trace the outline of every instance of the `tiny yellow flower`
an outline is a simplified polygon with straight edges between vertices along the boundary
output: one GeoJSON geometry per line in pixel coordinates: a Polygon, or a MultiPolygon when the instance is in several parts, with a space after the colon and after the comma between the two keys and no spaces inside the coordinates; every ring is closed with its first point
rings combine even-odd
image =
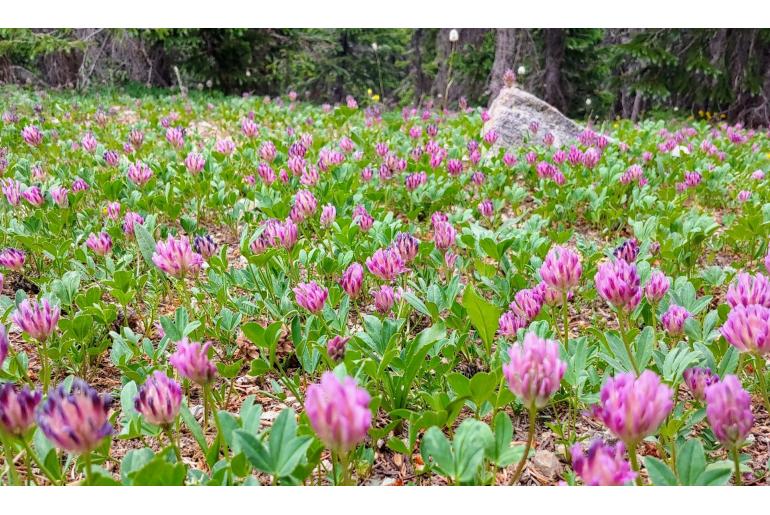
{"type": "Polygon", "coordinates": [[[699,110],[698,113],[698,115],[702,117],[704,116],[704,112],[703,110],[699,110]]]}
{"type": "Polygon", "coordinates": [[[618,127],[619,129],[619,123],[614,123],[613,126],[613,128],[617,129],[618,127]]]}
{"type": "Polygon", "coordinates": [[[370,88],[368,89],[367,90],[367,94],[370,96],[372,96],[372,89],[370,88]]]}
{"type": "Polygon", "coordinates": [[[381,97],[377,94],[376,94],[372,96],[372,100],[375,102],[379,102],[380,98],[381,97]]]}

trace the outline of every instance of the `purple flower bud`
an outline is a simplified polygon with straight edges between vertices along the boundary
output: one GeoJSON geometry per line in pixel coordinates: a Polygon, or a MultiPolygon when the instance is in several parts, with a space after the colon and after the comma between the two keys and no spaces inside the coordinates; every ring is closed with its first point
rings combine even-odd
{"type": "Polygon", "coordinates": [[[205,165],[205,158],[201,154],[194,152],[189,152],[184,161],[184,163],[186,168],[191,174],[196,175],[204,169],[205,165]]]}
{"type": "Polygon", "coordinates": [[[660,425],[670,412],[673,406],[673,390],[661,382],[659,376],[650,370],[646,370],[637,378],[631,373],[622,373],[608,379],[602,387],[600,394],[600,405],[594,406],[593,414],[607,426],[609,430],[624,442],[629,448],[633,448],[645,437],[655,433],[660,425]]]}
{"type": "Polygon", "coordinates": [[[149,423],[160,426],[170,426],[175,420],[180,409],[182,398],[182,390],[179,384],[160,371],[155,371],[142,386],[134,400],[134,406],[137,412],[141,413],[149,423]]]}
{"type": "Polygon", "coordinates": [[[326,371],[322,376],[320,383],[310,385],[307,391],[305,403],[306,413],[314,430],[322,442],[330,449],[343,455],[352,449],[365,438],[368,431],[371,426],[370,395],[362,388],[358,387],[355,380],[350,377],[346,377],[341,381],[331,372],[326,371]]]}
{"type": "Polygon", "coordinates": [[[22,197],[30,204],[37,207],[42,205],[44,203],[44,199],[41,191],[39,187],[35,186],[28,188],[21,193],[22,197]]]}
{"type": "Polygon", "coordinates": [[[266,141],[261,145],[259,150],[260,156],[264,161],[271,162],[275,159],[277,155],[277,151],[274,143],[270,141],[266,141]]]}
{"type": "Polygon", "coordinates": [[[8,337],[7,331],[6,327],[2,324],[0,324],[0,371],[9,352],[10,344],[8,337]]]}
{"type": "Polygon", "coordinates": [[[596,288],[600,295],[618,310],[628,313],[634,310],[641,300],[640,280],[637,273],[636,266],[621,259],[613,261],[606,261],[600,265],[595,276],[596,288]]]}
{"type": "Polygon", "coordinates": [[[81,140],[81,144],[84,150],[90,153],[94,153],[97,147],[98,143],[93,133],[89,132],[83,136],[81,140]]]}
{"type": "Polygon", "coordinates": [[[580,444],[575,444],[572,448],[573,469],[585,486],[625,486],[636,478],[636,474],[632,469],[629,462],[624,458],[625,448],[622,442],[612,445],[606,444],[598,439],[593,441],[585,455],[580,444]]]}
{"type": "Polygon", "coordinates": [[[102,232],[98,234],[90,233],[86,241],[86,245],[95,253],[100,256],[103,256],[107,254],[111,251],[113,243],[111,238],[108,233],[102,232]]]}
{"type": "Polygon", "coordinates": [[[121,205],[119,202],[108,202],[104,211],[106,214],[106,218],[113,220],[118,220],[120,215],[121,205]]]}
{"type": "Polygon", "coordinates": [[[455,244],[457,232],[450,223],[444,221],[434,224],[434,242],[437,249],[445,250],[455,244]]]}
{"type": "Polygon", "coordinates": [[[203,236],[196,236],[194,240],[193,246],[196,252],[201,255],[204,260],[206,260],[216,253],[220,247],[214,240],[210,234],[203,236]]]}
{"type": "Polygon", "coordinates": [[[756,353],[763,355],[770,352],[770,309],[760,305],[753,305],[746,307],[739,305],[731,310],[725,323],[719,330],[727,341],[741,351],[756,353]]]}
{"type": "Polygon", "coordinates": [[[352,298],[356,298],[359,294],[361,290],[363,282],[363,267],[358,263],[354,261],[346,270],[343,274],[340,281],[340,285],[345,292],[352,298]]]}
{"type": "Polygon", "coordinates": [[[204,385],[211,383],[215,377],[216,371],[216,366],[208,359],[208,351],[211,346],[211,341],[202,345],[198,342],[190,342],[186,337],[178,342],[176,351],[170,356],[169,361],[181,376],[197,384],[204,385]]]}
{"type": "Polygon", "coordinates": [[[557,342],[540,338],[534,332],[530,332],[525,335],[523,345],[513,344],[508,351],[510,362],[503,366],[503,373],[512,392],[517,395],[525,406],[533,406],[539,409],[545,406],[552,395],[559,389],[561,380],[566,372],[567,364],[559,358],[559,346],[557,342]]]}
{"type": "Polygon", "coordinates": [[[485,217],[490,218],[494,215],[494,205],[490,199],[486,199],[478,204],[478,209],[480,214],[485,217]]]}
{"type": "Polygon", "coordinates": [[[616,258],[621,259],[629,263],[629,264],[634,263],[639,253],[639,244],[635,237],[626,240],[614,250],[613,254],[616,258]]]}
{"type": "Polygon", "coordinates": [[[321,311],[328,296],[328,290],[320,286],[315,281],[311,281],[308,283],[300,283],[292,289],[296,298],[297,304],[306,309],[312,313],[317,313],[321,311]]]}
{"type": "Polygon", "coordinates": [[[651,273],[649,280],[645,286],[645,295],[648,301],[652,303],[657,303],[664,297],[670,287],[670,283],[667,277],[659,270],[656,270],[651,273]]]}
{"type": "Polygon", "coordinates": [[[570,249],[560,246],[554,246],[549,251],[540,269],[540,274],[543,281],[548,287],[559,292],[566,292],[578,286],[582,271],[582,267],[579,255],[570,249]]]}
{"type": "Polygon", "coordinates": [[[91,188],[88,183],[83,179],[79,177],[76,177],[71,186],[73,193],[77,193],[82,191],[86,191],[91,188]]]}
{"type": "Polygon", "coordinates": [[[20,389],[10,383],[0,384],[0,432],[20,437],[24,435],[32,426],[34,422],[35,411],[41,400],[41,392],[38,390],[32,391],[27,387],[20,389]]]}
{"type": "Polygon", "coordinates": [[[105,437],[113,434],[113,426],[107,421],[112,401],[109,395],[101,396],[83,380],[75,379],[70,392],[66,391],[63,385],[51,390],[37,415],[37,421],[38,425],[47,438],[57,447],[69,452],[83,454],[87,453],[97,448],[105,437]]]}
{"type": "Polygon", "coordinates": [[[661,316],[661,323],[668,334],[672,336],[682,335],[685,321],[692,316],[689,311],[683,307],[679,306],[675,304],[671,304],[666,312],[661,316]]]}
{"type": "Polygon", "coordinates": [[[336,216],[336,207],[332,204],[326,204],[322,209],[320,220],[321,225],[325,227],[330,227],[334,223],[336,216]]]}
{"type": "Polygon", "coordinates": [[[452,176],[458,176],[462,173],[463,167],[462,161],[458,159],[448,159],[446,165],[448,174],[452,176]]]}
{"type": "Polygon", "coordinates": [[[448,216],[440,211],[435,211],[431,216],[431,223],[434,228],[439,224],[443,222],[448,222],[448,216]]]}
{"type": "Polygon", "coordinates": [[[444,255],[444,260],[445,264],[449,269],[453,269],[455,266],[456,261],[458,257],[458,255],[450,250],[447,250],[444,255]]]}
{"type": "Polygon", "coordinates": [[[392,281],[400,274],[408,270],[405,266],[404,261],[400,253],[397,249],[386,248],[384,249],[378,249],[371,257],[366,260],[367,267],[370,273],[385,281],[392,281]]]}
{"type": "Polygon", "coordinates": [[[327,341],[327,353],[330,359],[335,362],[340,361],[344,358],[345,351],[346,345],[350,338],[336,335],[327,341]]]}
{"type": "Polygon", "coordinates": [[[373,225],[374,220],[372,216],[368,213],[364,206],[359,204],[356,207],[353,212],[353,219],[356,224],[360,227],[362,231],[367,232],[370,230],[373,225]]]}
{"type": "Polygon", "coordinates": [[[378,289],[372,290],[371,294],[374,297],[375,307],[379,312],[384,314],[389,312],[395,302],[395,292],[389,285],[383,285],[378,289]]]}
{"type": "Polygon", "coordinates": [[[2,191],[5,196],[8,203],[12,206],[18,206],[21,195],[21,184],[17,181],[11,178],[7,178],[2,181],[2,191]]]}
{"type": "Polygon", "coordinates": [[[514,301],[510,303],[509,308],[519,316],[527,320],[532,320],[537,317],[541,310],[544,299],[543,298],[542,292],[535,289],[523,289],[516,293],[514,301]]]}
{"type": "Polygon", "coordinates": [[[153,263],[162,271],[176,278],[183,278],[189,274],[194,275],[198,273],[203,263],[203,259],[201,255],[193,251],[190,245],[189,239],[185,236],[176,239],[169,235],[166,241],[158,241],[152,257],[153,263]]]}
{"type": "Polygon", "coordinates": [[[220,154],[225,155],[230,155],[234,153],[236,146],[234,142],[229,138],[224,139],[216,140],[214,147],[214,151],[220,154]]]}
{"type": "Polygon", "coordinates": [[[103,152],[103,159],[109,166],[114,167],[118,165],[120,160],[119,154],[117,152],[110,150],[103,152]]]}
{"type": "Polygon", "coordinates": [[[405,232],[400,232],[395,236],[394,246],[405,263],[412,261],[417,255],[419,248],[419,240],[409,233],[405,232]]]}
{"type": "Polygon", "coordinates": [[[128,178],[139,187],[143,186],[149,182],[153,176],[153,172],[147,165],[140,161],[135,162],[137,163],[132,163],[129,167],[127,173],[128,178]]]}
{"type": "Polygon", "coordinates": [[[144,138],[144,133],[138,129],[134,129],[130,131],[128,138],[129,142],[133,147],[138,149],[142,146],[144,138]]]}
{"type": "Polygon", "coordinates": [[[16,271],[20,271],[23,269],[25,262],[25,254],[24,252],[14,248],[8,248],[0,252],[0,266],[16,271]]]}
{"type": "Polygon", "coordinates": [[[706,411],[707,417],[714,433],[718,440],[727,448],[739,447],[750,433],[754,420],[751,410],[751,395],[743,389],[737,377],[733,375],[726,375],[721,381],[713,383],[705,389],[706,411]]]}
{"type": "Polygon", "coordinates": [[[29,125],[24,127],[21,134],[24,141],[29,145],[33,147],[37,147],[42,143],[43,135],[39,128],[33,125],[29,125]]]}
{"type": "Polygon", "coordinates": [[[526,327],[528,323],[528,319],[512,311],[506,311],[500,316],[498,324],[498,335],[509,338],[515,338],[519,329],[526,327]]]}
{"type": "Polygon", "coordinates": [[[244,118],[241,123],[241,128],[242,132],[245,136],[249,138],[253,138],[257,136],[259,132],[259,129],[256,123],[252,120],[248,118],[244,118]]]}
{"type": "Polygon", "coordinates": [[[275,225],[275,237],[280,245],[287,250],[291,250],[298,240],[298,226],[290,219],[288,219],[283,222],[275,225]]]}
{"type": "Polygon", "coordinates": [[[127,236],[132,237],[134,236],[134,225],[143,225],[144,221],[143,217],[137,213],[128,211],[124,217],[123,227],[123,231],[127,236]]]}
{"type": "Polygon", "coordinates": [[[56,329],[60,315],[60,308],[55,305],[51,305],[47,299],[43,299],[39,302],[34,300],[24,299],[19,305],[12,315],[12,320],[18,327],[32,338],[41,342],[47,340],[56,329]]]}
{"type": "Polygon", "coordinates": [[[705,399],[705,389],[709,386],[719,381],[719,377],[708,368],[693,367],[685,370],[683,373],[684,382],[694,398],[699,401],[703,402],[705,399]]]}
{"type": "Polygon", "coordinates": [[[62,207],[66,207],[68,203],[68,192],[67,188],[61,187],[52,187],[49,192],[53,201],[57,206],[62,207]]]}
{"type": "Polygon", "coordinates": [[[739,273],[736,280],[730,285],[726,294],[726,300],[729,305],[734,308],[739,305],[746,307],[755,304],[770,308],[770,284],[767,277],[760,273],[753,276],[747,273],[739,273]]]}

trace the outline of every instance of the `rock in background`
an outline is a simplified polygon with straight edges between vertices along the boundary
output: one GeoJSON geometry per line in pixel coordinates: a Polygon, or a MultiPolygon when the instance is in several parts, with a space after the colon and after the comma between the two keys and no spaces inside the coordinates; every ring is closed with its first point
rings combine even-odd
{"type": "Polygon", "coordinates": [[[502,89],[489,108],[490,120],[484,124],[483,133],[495,128],[499,136],[495,146],[502,147],[518,147],[524,145],[526,141],[532,140],[533,136],[530,130],[530,123],[534,121],[538,122],[539,128],[535,136],[540,142],[544,135],[550,132],[554,137],[554,146],[558,147],[575,141],[583,128],[549,104],[533,95],[514,86],[502,89]]]}

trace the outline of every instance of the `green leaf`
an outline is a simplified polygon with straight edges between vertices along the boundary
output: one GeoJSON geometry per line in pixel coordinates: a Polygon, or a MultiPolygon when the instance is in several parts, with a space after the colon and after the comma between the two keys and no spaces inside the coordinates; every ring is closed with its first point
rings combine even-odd
{"type": "Polygon", "coordinates": [[[697,480],[706,468],[706,460],[704,450],[700,440],[696,439],[690,439],[684,443],[680,448],[676,462],[677,472],[681,484],[686,485],[696,485],[697,480]]]}
{"type": "Polygon", "coordinates": [[[121,461],[120,468],[121,481],[125,484],[130,484],[129,476],[138,471],[150,462],[156,456],[151,448],[143,448],[141,449],[135,449],[128,452],[121,461]]]}
{"type": "Polygon", "coordinates": [[[180,414],[182,419],[192,434],[205,456],[208,451],[208,446],[202,428],[190,411],[186,403],[181,404],[180,414]]]}
{"type": "Polygon", "coordinates": [[[182,463],[178,463],[172,464],[166,461],[162,454],[157,456],[137,471],[130,474],[129,479],[134,486],[183,486],[186,475],[186,466],[182,463]]]}
{"type": "Polygon", "coordinates": [[[269,446],[269,450],[274,459],[276,473],[279,477],[289,475],[299,463],[303,457],[312,440],[310,437],[296,437],[296,433],[297,425],[294,412],[289,409],[285,409],[279,415],[274,422],[270,433],[269,446]]]}
{"type": "Polygon", "coordinates": [[[472,419],[466,419],[461,423],[456,432],[452,447],[454,452],[455,478],[458,482],[466,484],[473,482],[483,464],[485,452],[494,446],[494,437],[488,425],[478,420],[472,419]]]}
{"type": "Polygon", "coordinates": [[[421,442],[421,454],[425,463],[430,465],[437,470],[443,475],[449,477],[453,477],[454,467],[454,459],[449,441],[439,428],[434,426],[429,429],[424,435],[421,442]]]}
{"type": "Polygon", "coordinates": [[[468,285],[465,289],[461,304],[465,308],[469,318],[484,344],[488,355],[491,353],[491,346],[498,328],[499,320],[502,310],[479,296],[475,291],[472,285],[468,285]]]}
{"type": "Polygon", "coordinates": [[[155,251],[156,243],[153,237],[144,226],[143,224],[134,224],[134,233],[140,251],[146,263],[151,269],[155,269],[155,266],[152,260],[152,257],[155,251]]]}
{"type": "Polygon", "coordinates": [[[235,430],[235,437],[247,458],[257,469],[277,477],[285,477],[290,475],[304,459],[308,448],[313,440],[310,436],[296,436],[297,425],[294,412],[290,409],[285,409],[276,418],[270,431],[267,448],[251,434],[243,430],[235,430]]]}
{"type": "Polygon", "coordinates": [[[678,483],[674,474],[664,462],[656,458],[647,456],[644,459],[645,466],[654,485],[659,486],[673,486],[678,483]]]}
{"type": "Polygon", "coordinates": [[[470,381],[471,398],[479,410],[482,404],[486,401],[490,399],[495,392],[498,383],[497,377],[494,373],[482,372],[478,372],[470,381]]]}
{"type": "Polygon", "coordinates": [[[495,416],[494,423],[494,434],[495,442],[494,449],[490,456],[497,466],[502,468],[517,462],[522,458],[525,446],[521,445],[511,446],[513,438],[513,429],[511,421],[507,413],[501,411],[495,416]]]}
{"type": "Polygon", "coordinates": [[[733,468],[730,466],[723,463],[713,463],[706,467],[706,469],[699,475],[694,484],[700,486],[722,486],[728,483],[733,473],[733,468]]]}

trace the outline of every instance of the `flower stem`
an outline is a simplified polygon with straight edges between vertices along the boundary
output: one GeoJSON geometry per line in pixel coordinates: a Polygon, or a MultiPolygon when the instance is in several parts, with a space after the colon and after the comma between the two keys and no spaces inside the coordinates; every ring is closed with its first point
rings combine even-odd
{"type": "Polygon", "coordinates": [[[637,377],[641,374],[640,373],[638,365],[632,351],[630,342],[628,340],[628,331],[626,331],[627,323],[626,325],[627,320],[623,312],[619,310],[618,315],[620,332],[623,343],[630,361],[633,369],[637,377]]]}
{"type": "Polygon", "coordinates": [[[733,460],[735,471],[734,476],[735,474],[734,483],[737,487],[742,485],[742,480],[740,466],[740,459],[738,447],[737,445],[733,446],[731,453],[733,460]]]}
{"type": "Polygon", "coordinates": [[[28,442],[23,438],[19,438],[26,453],[40,470],[53,485],[57,485],[58,481],[42,462],[39,459],[37,455],[31,448],[28,442]]]}
{"type": "Polygon", "coordinates": [[[339,460],[340,466],[342,470],[342,475],[341,486],[347,486],[351,484],[349,469],[349,456],[347,452],[339,454],[339,460]]]}
{"type": "Polygon", "coordinates": [[[92,464],[91,455],[90,451],[83,455],[85,462],[85,469],[86,481],[85,486],[91,486],[93,482],[92,479],[92,472],[91,468],[92,464]]]}
{"type": "Polygon", "coordinates": [[[765,377],[765,363],[762,357],[758,356],[755,356],[755,371],[758,377],[763,401],[766,409],[767,413],[770,414],[770,399],[768,393],[765,377]]]}
{"type": "Polygon", "coordinates": [[[637,444],[635,443],[629,446],[629,454],[632,468],[637,474],[635,481],[636,486],[643,486],[642,479],[640,475],[640,471],[637,454],[637,444]]]}
{"type": "Polygon", "coordinates": [[[211,407],[217,434],[218,445],[219,445],[226,460],[228,457],[228,448],[224,433],[221,426],[217,411],[217,409],[210,386],[207,385],[204,390],[207,398],[206,402],[211,407]]]}
{"type": "Polygon", "coordinates": [[[209,386],[204,384],[203,389],[203,400],[202,398],[203,404],[204,413],[203,428],[204,432],[208,430],[209,408],[209,391],[208,393],[209,386]]]}
{"type": "Polygon", "coordinates": [[[513,486],[517,484],[522,474],[525,465],[528,459],[528,456],[534,440],[535,432],[535,422],[537,410],[534,402],[530,406],[528,412],[528,422],[529,424],[527,441],[523,455],[517,466],[516,470],[510,484],[513,486]]]}
{"type": "Polygon", "coordinates": [[[167,437],[171,446],[173,449],[178,462],[178,463],[182,463],[182,456],[178,445],[171,425],[163,427],[163,431],[167,437]]]}
{"type": "Polygon", "coordinates": [[[43,392],[47,393],[49,389],[51,376],[49,368],[46,340],[44,338],[40,343],[41,347],[39,355],[40,355],[41,365],[41,376],[43,388],[43,392]]]}
{"type": "Polygon", "coordinates": [[[562,295],[563,329],[563,333],[565,352],[569,353],[568,352],[569,340],[569,325],[568,302],[568,295],[566,291],[562,295]]]}
{"type": "Polygon", "coordinates": [[[5,459],[8,470],[9,485],[14,486],[19,485],[19,478],[17,470],[15,466],[14,461],[13,450],[10,442],[3,437],[2,440],[3,447],[5,451],[5,459]]]}

